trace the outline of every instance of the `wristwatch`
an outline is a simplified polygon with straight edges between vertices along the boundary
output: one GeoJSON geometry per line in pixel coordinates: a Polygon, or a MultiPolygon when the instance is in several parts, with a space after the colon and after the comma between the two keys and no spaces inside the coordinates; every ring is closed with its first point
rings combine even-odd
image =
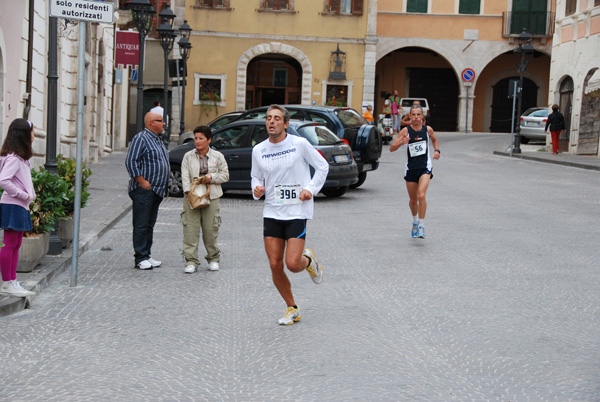
{"type": "Polygon", "coordinates": [[[436,152],[440,153],[441,156],[441,154],[440,149],[435,149],[434,152],[436,152]]]}

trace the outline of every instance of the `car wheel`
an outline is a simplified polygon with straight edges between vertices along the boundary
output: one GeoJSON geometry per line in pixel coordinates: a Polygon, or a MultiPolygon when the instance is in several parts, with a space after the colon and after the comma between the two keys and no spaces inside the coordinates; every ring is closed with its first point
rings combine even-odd
{"type": "Polygon", "coordinates": [[[342,187],[332,188],[322,189],[321,192],[322,193],[327,197],[334,198],[340,197],[346,193],[349,187],[348,186],[344,186],[342,187]]]}
{"type": "Polygon", "coordinates": [[[169,196],[174,197],[183,197],[182,178],[181,170],[181,166],[176,164],[170,166],[169,189],[169,196]]]}
{"type": "Polygon", "coordinates": [[[358,176],[358,182],[350,186],[350,188],[357,188],[361,186],[365,181],[367,176],[367,172],[360,172],[358,176]]]}
{"type": "Polygon", "coordinates": [[[524,144],[528,144],[530,140],[531,139],[521,136],[520,139],[520,143],[524,144]]]}

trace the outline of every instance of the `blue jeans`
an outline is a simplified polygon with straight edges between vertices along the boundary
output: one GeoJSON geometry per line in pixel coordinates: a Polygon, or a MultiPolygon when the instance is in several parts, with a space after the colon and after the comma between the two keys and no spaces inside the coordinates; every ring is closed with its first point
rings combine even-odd
{"type": "Polygon", "coordinates": [[[159,206],[163,198],[152,191],[138,187],[128,194],[133,201],[132,210],[133,232],[133,243],[135,262],[137,264],[148,259],[151,255],[151,249],[153,242],[153,231],[158,215],[159,206]]]}

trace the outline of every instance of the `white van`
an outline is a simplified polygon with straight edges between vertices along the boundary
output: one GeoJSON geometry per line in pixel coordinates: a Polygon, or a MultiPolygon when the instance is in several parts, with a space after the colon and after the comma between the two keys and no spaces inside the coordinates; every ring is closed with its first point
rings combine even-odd
{"type": "Polygon", "coordinates": [[[427,99],[423,98],[401,98],[401,105],[402,113],[403,118],[407,113],[409,113],[411,108],[415,102],[419,102],[423,110],[423,114],[425,115],[427,124],[431,124],[430,111],[427,99]]]}

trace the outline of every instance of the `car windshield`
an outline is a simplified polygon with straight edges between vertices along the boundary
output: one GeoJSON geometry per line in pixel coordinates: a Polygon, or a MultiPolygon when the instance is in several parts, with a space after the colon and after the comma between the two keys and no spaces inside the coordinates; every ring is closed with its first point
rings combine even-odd
{"type": "Polygon", "coordinates": [[[322,145],[334,145],[340,142],[340,139],[332,132],[328,128],[321,126],[310,125],[306,126],[300,127],[297,131],[299,135],[307,139],[313,146],[322,145]]]}
{"type": "Polygon", "coordinates": [[[212,122],[208,124],[211,128],[213,130],[214,130],[239,118],[240,114],[241,113],[236,113],[238,114],[225,115],[220,117],[216,119],[212,122]]]}
{"type": "Polygon", "coordinates": [[[345,129],[346,128],[360,126],[368,123],[362,116],[352,109],[339,109],[335,111],[335,112],[345,129]]]}

